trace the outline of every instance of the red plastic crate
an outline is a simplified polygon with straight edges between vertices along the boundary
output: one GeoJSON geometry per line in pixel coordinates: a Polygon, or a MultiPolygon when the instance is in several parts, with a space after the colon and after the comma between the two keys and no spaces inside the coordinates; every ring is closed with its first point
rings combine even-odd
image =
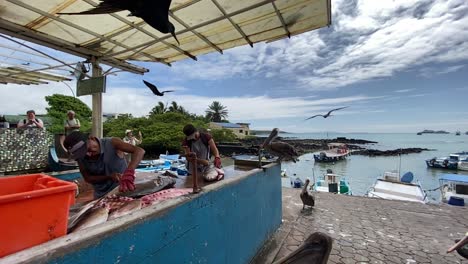
{"type": "Polygon", "coordinates": [[[77,188],[76,184],[60,180],[44,174],[31,174],[6,177],[0,177],[0,257],[7,255],[32,246],[40,244],[58,237],[66,235],[69,211],[70,205],[75,204],[75,192],[77,188]]]}

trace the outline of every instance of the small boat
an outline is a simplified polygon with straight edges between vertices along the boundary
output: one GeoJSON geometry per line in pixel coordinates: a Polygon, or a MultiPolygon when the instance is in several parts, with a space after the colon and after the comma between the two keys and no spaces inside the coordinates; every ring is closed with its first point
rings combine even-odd
{"type": "MultiPolygon", "coordinates": [[[[231,157],[234,161],[234,165],[237,166],[258,167],[259,165],[259,157],[256,155],[235,155],[231,157]]],[[[271,163],[276,162],[277,158],[272,156],[262,155],[261,164],[263,166],[271,163]]]]}
{"type": "Polygon", "coordinates": [[[465,158],[459,161],[457,166],[458,170],[463,170],[468,171],[468,156],[465,157],[465,158]]]}
{"type": "Polygon", "coordinates": [[[318,154],[314,154],[314,160],[317,162],[334,162],[345,159],[349,154],[350,153],[348,149],[346,144],[342,143],[329,143],[328,145],[329,149],[327,151],[323,151],[318,154]]]}
{"type": "Polygon", "coordinates": [[[439,158],[435,157],[431,159],[429,159],[425,161],[428,167],[436,168],[440,168],[456,170],[458,167],[458,162],[466,159],[467,152],[457,152],[459,153],[454,153],[449,155],[449,157],[441,157],[439,158]]]}
{"type": "Polygon", "coordinates": [[[422,135],[423,133],[422,132],[418,132],[417,135],[422,135]]]}
{"type": "Polygon", "coordinates": [[[456,131],[455,134],[456,136],[460,136],[461,134],[461,132],[460,131],[456,131]]]}
{"type": "Polygon", "coordinates": [[[381,179],[377,179],[375,183],[368,191],[366,195],[368,197],[380,198],[390,200],[398,200],[415,202],[426,203],[427,201],[427,196],[423,189],[422,190],[421,184],[417,181],[413,183],[414,174],[410,172],[405,173],[400,179],[400,172],[392,171],[390,172],[385,172],[381,179]]]}
{"type": "Polygon", "coordinates": [[[439,179],[441,194],[442,201],[449,204],[454,205],[464,206],[464,204],[468,204],[468,175],[452,174],[442,174],[439,179]]]}
{"type": "Polygon", "coordinates": [[[328,170],[326,174],[324,174],[323,178],[316,181],[314,187],[313,187],[315,191],[324,192],[337,193],[341,194],[352,195],[352,192],[349,184],[345,178],[332,172],[331,170],[328,170]]]}

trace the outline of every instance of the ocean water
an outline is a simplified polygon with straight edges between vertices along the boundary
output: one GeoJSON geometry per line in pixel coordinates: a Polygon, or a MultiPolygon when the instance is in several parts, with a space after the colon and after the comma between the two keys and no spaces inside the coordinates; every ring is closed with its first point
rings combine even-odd
{"type": "MultiPolygon", "coordinates": [[[[415,147],[432,149],[434,150],[413,154],[409,154],[401,155],[401,164],[399,156],[379,157],[370,157],[359,155],[351,155],[345,160],[334,163],[315,163],[312,152],[299,157],[300,161],[296,163],[288,162],[283,162],[282,167],[290,178],[298,177],[304,180],[308,177],[312,182],[314,174],[316,178],[323,176],[327,169],[332,169],[334,173],[344,175],[350,184],[353,195],[364,195],[367,191],[374,183],[376,179],[382,176],[385,171],[396,170],[401,166],[401,175],[408,171],[412,172],[425,190],[433,189],[439,187],[438,176],[444,173],[455,173],[468,175],[468,171],[456,171],[440,169],[427,168],[424,160],[434,157],[448,156],[451,153],[463,151],[468,151],[468,135],[455,136],[454,134],[428,134],[418,135],[412,133],[319,133],[290,133],[286,134],[281,134],[282,137],[293,137],[305,139],[332,139],[338,137],[343,137],[357,139],[362,139],[379,142],[374,144],[367,144],[366,147],[373,149],[386,150],[415,147]]],[[[431,202],[440,203],[440,190],[428,192],[428,196],[431,202]]],[[[289,179],[283,178],[283,186],[287,187],[291,187],[289,179]]]]}

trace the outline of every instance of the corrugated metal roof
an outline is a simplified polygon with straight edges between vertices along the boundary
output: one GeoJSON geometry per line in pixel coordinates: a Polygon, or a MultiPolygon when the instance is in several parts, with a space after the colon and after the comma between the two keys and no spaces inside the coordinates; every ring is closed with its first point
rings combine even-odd
{"type": "Polygon", "coordinates": [[[60,12],[78,12],[87,10],[97,5],[99,1],[89,0],[6,0],[0,2],[0,32],[9,35],[56,49],[85,58],[96,57],[105,64],[135,73],[145,73],[146,69],[131,64],[126,61],[150,61],[168,64],[187,58],[197,59],[195,56],[215,51],[220,52],[233,47],[265,41],[272,41],[327,26],[331,21],[331,13],[330,0],[181,0],[173,0],[170,9],[170,20],[175,26],[180,45],[177,44],[170,34],[163,34],[148,25],[138,17],[128,17],[128,11],[102,15],[56,15],[60,12]]]}
{"type": "Polygon", "coordinates": [[[212,122],[215,124],[220,126],[224,128],[242,128],[242,126],[238,124],[232,123],[228,123],[216,122],[212,122]]]}

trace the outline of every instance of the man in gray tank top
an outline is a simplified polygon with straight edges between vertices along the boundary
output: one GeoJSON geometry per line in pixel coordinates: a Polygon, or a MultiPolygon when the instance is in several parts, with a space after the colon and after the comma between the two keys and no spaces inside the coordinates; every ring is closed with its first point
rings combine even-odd
{"type": "Polygon", "coordinates": [[[92,136],[87,136],[80,132],[73,132],[65,138],[64,145],[70,154],[72,159],[75,159],[78,163],[80,171],[85,181],[93,185],[94,191],[94,197],[98,198],[103,196],[107,193],[112,190],[120,184],[120,191],[124,192],[134,190],[135,170],[144,155],[145,151],[141,148],[124,142],[118,138],[104,138],[100,139],[92,136]],[[124,157],[124,152],[131,153],[132,157],[131,161],[128,165],[124,157]]]}

